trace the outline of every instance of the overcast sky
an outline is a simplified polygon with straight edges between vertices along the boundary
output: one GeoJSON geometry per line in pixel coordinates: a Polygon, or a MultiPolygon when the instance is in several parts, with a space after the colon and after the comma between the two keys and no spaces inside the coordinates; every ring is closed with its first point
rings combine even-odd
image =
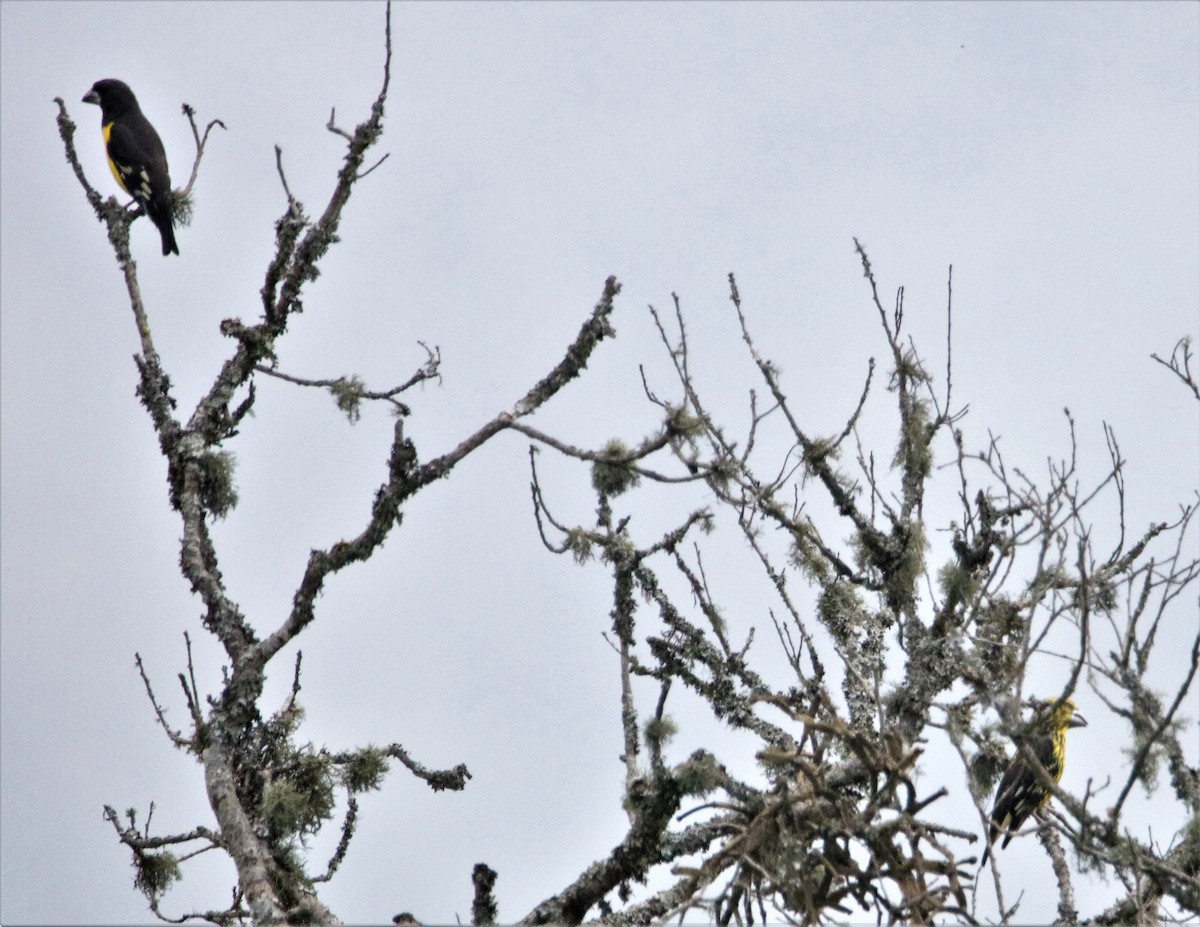
{"type": "MultiPolygon", "coordinates": [[[[376,389],[403,382],[424,358],[418,340],[442,349],[444,384],[413,393],[409,435],[432,457],[521,396],[559,357],[612,273],[621,280],[616,339],[538,423],[582,444],[651,429],[637,365],[671,388],[646,308],[683,300],[707,389],[744,422],[748,366],[729,311],[725,274],[736,271],[751,321],[818,434],[837,430],[855,403],[868,356],[885,352],[851,238],[865,242],[886,295],[904,284],[910,333],[942,369],[947,265],[954,264],[956,395],[971,408],[964,430],[977,447],[995,432],[1013,459],[1033,469],[1069,451],[1063,407],[1071,407],[1094,478],[1104,466],[1102,421],[1113,425],[1129,463],[1130,525],[1169,518],[1194,495],[1200,456],[1195,404],[1149,356],[1200,330],[1200,4],[1142,3],[426,4],[398,7],[383,166],[357,187],[335,247],[283,344],[282,369],[311,378],[357,373],[376,389]]],[[[175,679],[191,632],[202,686],[218,686],[220,661],[177,568],[179,525],[166,500],[165,467],[135,390],[137,337],[113,254],[64,159],[52,99],[65,98],[87,177],[105,195],[116,191],[102,159],[99,110],[78,101],[97,78],[125,79],[163,138],[177,187],[191,168],[192,142],[180,103],[220,120],[196,186],[194,223],[177,231],[181,256],[163,258],[149,222],[134,223],[133,248],[158,349],[187,411],[232,347],[217,331],[223,317],[252,319],[283,204],[272,146],[280,145],[292,192],[312,211],[324,206],[344,148],[324,127],[332,108],[346,127],[363,120],[381,82],[384,8],[380,3],[4,3],[0,6],[2,637],[0,920],[8,923],[143,923],[151,920],[101,806],[155,808],[155,834],[211,823],[199,767],[161,736],[133,664],[137,651],[176,723],[185,716],[175,679]]],[[[623,834],[617,663],[600,634],[609,626],[606,575],[545,552],[530,515],[526,442],[508,435],[416,500],[379,557],[330,581],[316,624],[303,635],[305,738],[334,749],[398,741],[430,767],[467,763],[474,777],[465,792],[433,794],[400,770],[363,802],[359,836],[324,899],[347,923],[382,922],[404,909],[431,923],[470,919],[470,866],[483,860],[499,871],[500,919],[515,920],[608,850],[623,834]]],[[[231,592],[260,631],[282,620],[309,550],[359,530],[382,473],[392,421],[373,408],[352,428],[325,397],[268,382],[234,449],[242,504],[216,531],[231,592]]],[[[1006,849],[1002,865],[1027,891],[1022,921],[1052,918],[1052,883],[1035,840],[1006,849]]],[[[232,869],[212,853],[193,864],[165,907],[171,914],[225,903],[232,869]]],[[[1096,725],[1081,732],[1063,786],[1081,791],[1086,771],[1121,762],[1096,725]]],[[[558,515],[585,524],[593,518],[584,469],[553,470],[558,515]]],[[[725,600],[733,627],[767,629],[764,599],[725,600]]],[[[286,694],[293,645],[272,674],[268,711],[286,694]]],[[[681,733],[679,757],[701,744],[711,727],[681,733]]],[[[1114,888],[1085,882],[1083,898],[1107,898],[1114,888]]]]}

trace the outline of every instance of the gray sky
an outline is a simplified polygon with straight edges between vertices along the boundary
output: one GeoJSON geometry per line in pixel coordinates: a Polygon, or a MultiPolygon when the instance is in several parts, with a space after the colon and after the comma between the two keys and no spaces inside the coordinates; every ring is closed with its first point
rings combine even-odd
{"type": "MultiPolygon", "coordinates": [[[[1130,522],[1138,530],[1194,497],[1199,460],[1195,405],[1148,356],[1197,331],[1200,288],[1200,7],[1195,4],[458,4],[400,6],[382,167],[358,186],[334,248],[283,345],[282,368],[312,378],[356,372],[378,389],[404,381],[424,357],[417,340],[442,348],[444,384],[413,393],[410,434],[431,457],[513,402],[558,359],[611,273],[625,284],[615,321],[620,336],[539,422],[580,444],[641,435],[654,423],[636,372],[644,362],[666,394],[672,387],[645,307],[681,295],[708,391],[741,424],[751,376],[730,313],[724,275],[736,271],[752,324],[818,434],[839,429],[858,396],[867,357],[884,349],[850,238],[865,242],[886,295],[905,285],[910,333],[941,370],[947,264],[955,265],[955,386],[974,445],[1001,434],[1010,458],[1034,469],[1069,451],[1063,407],[1071,407],[1095,477],[1102,473],[1104,420],[1114,426],[1129,464],[1130,522]]],[[[0,918],[3,922],[148,922],[128,861],[100,809],[155,806],[156,834],[211,823],[199,769],[158,731],[132,661],[139,651],[172,718],[182,724],[183,631],[192,632],[202,686],[215,689],[221,663],[177,568],[179,525],[166,500],[165,468],[135,390],[136,330],[110,249],[63,158],[52,98],[62,96],[79,128],[75,143],[92,184],[116,192],[102,160],[98,110],[78,101],[97,78],[125,79],[164,139],[177,187],[185,182],[193,152],[181,102],[222,121],[201,169],[193,224],[177,233],[182,256],[163,259],[150,223],[136,222],[132,242],[156,340],[184,410],[195,402],[230,347],[216,329],[223,317],[252,318],[283,202],[272,147],[280,144],[292,191],[314,212],[324,206],[343,148],[324,123],[362,121],[381,81],[383,4],[7,3],[0,5],[2,436],[2,798],[0,918]]],[[[604,853],[623,833],[617,662],[600,635],[609,626],[606,576],[543,551],[529,509],[526,442],[509,435],[416,500],[379,557],[331,581],[316,624],[303,635],[306,737],[335,749],[398,740],[431,767],[467,763],[474,776],[464,794],[432,794],[400,770],[363,802],[359,835],[324,900],[347,922],[380,922],[405,909],[432,923],[469,919],[471,864],[484,860],[499,871],[500,918],[512,921],[604,853]]],[[[256,413],[235,443],[242,504],[216,531],[231,592],[261,631],[283,619],[308,551],[359,530],[383,471],[391,419],[374,409],[352,428],[325,397],[262,382],[256,413]]],[[[1002,864],[1027,890],[1022,920],[1051,918],[1050,876],[1033,839],[1006,849],[1002,864]]],[[[232,868],[214,857],[193,863],[166,910],[220,906],[232,868]]],[[[768,633],[766,593],[731,569],[717,572],[733,626],[768,633]]],[[[558,515],[591,521],[586,473],[543,458],[558,515]]],[[[1081,791],[1087,771],[1123,762],[1094,725],[1077,738],[1063,785],[1081,791]]],[[[687,505],[666,500],[641,517],[642,541],[687,505]]],[[[676,751],[686,756],[713,728],[684,726],[676,751]]],[[[290,664],[279,661],[268,708],[283,701],[290,664]]]]}

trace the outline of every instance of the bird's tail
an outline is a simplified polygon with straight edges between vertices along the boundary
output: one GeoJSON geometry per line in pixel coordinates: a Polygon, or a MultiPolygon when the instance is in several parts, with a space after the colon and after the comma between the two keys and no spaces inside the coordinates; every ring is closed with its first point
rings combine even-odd
{"type": "Polygon", "coordinates": [[[152,220],[158,229],[160,233],[162,241],[162,254],[165,256],[172,253],[179,255],[179,250],[175,239],[172,219],[169,214],[165,215],[155,215],[151,216],[152,220]]]}
{"type": "Polygon", "coordinates": [[[174,235],[173,226],[169,220],[166,222],[158,225],[162,240],[162,252],[164,256],[173,253],[179,255],[179,250],[174,235]]]}
{"type": "Polygon", "coordinates": [[[165,256],[172,253],[178,255],[179,251],[174,234],[172,209],[169,202],[151,202],[145,204],[147,214],[160,233],[162,241],[162,254],[165,256]]]}

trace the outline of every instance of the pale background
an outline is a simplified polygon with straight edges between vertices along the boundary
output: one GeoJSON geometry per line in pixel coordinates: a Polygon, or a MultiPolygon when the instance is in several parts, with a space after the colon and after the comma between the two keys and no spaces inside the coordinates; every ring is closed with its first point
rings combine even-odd
{"type": "MultiPolygon", "coordinates": [[[[645,306],[684,300],[710,396],[736,368],[740,383],[724,405],[743,424],[747,367],[730,314],[724,275],[736,271],[753,324],[817,434],[835,431],[854,405],[867,356],[884,350],[850,237],[867,244],[887,300],[905,284],[910,330],[941,373],[947,264],[955,265],[955,386],[974,445],[998,433],[1012,459],[1035,469],[1068,451],[1063,407],[1072,408],[1093,478],[1104,466],[1102,422],[1113,424],[1128,460],[1131,531],[1173,515],[1196,491],[1197,404],[1148,358],[1196,331],[1200,281],[1200,5],[1142,4],[419,4],[395,9],[393,80],[381,150],[392,157],[356,189],[335,247],[282,346],[284,370],[318,378],[356,372],[377,389],[404,381],[423,357],[418,338],[443,350],[445,384],[413,393],[410,433],[428,458],[517,399],[559,356],[612,273],[625,284],[615,319],[620,335],[537,423],[582,443],[640,436],[653,425],[636,370],[644,362],[671,394],[645,306]]],[[[99,77],[127,80],[164,139],[177,185],[189,172],[193,148],[180,103],[227,124],[212,139],[178,257],[162,258],[150,223],[136,222],[132,242],[156,339],[184,410],[203,392],[230,346],[216,331],[222,317],[254,318],[275,220],[284,210],[272,146],[281,145],[292,191],[314,212],[324,206],[343,147],[324,127],[332,107],[345,127],[363,120],[381,82],[383,5],[372,3],[2,3],[2,39],[2,664],[0,922],[13,923],[144,923],[151,920],[101,806],[156,808],[156,834],[211,823],[198,765],[173,750],[157,728],[132,662],[138,651],[178,724],[184,630],[196,641],[201,683],[213,690],[220,665],[177,568],[179,524],[166,502],[165,468],[135,390],[135,329],[112,253],[62,155],[52,98],[66,99],[85,171],[104,195],[115,192],[99,145],[99,110],[78,100],[99,77]]],[[[526,442],[509,435],[420,496],[379,557],[330,581],[316,624],[303,635],[306,737],[335,749],[398,740],[430,767],[466,762],[474,776],[465,792],[433,794],[401,770],[362,802],[359,834],[324,900],[348,923],[385,922],[404,909],[431,923],[470,919],[470,866],[484,860],[499,871],[500,919],[511,922],[611,848],[623,831],[616,661],[603,639],[609,603],[604,571],[552,557],[538,543],[529,504],[526,442]]],[[[242,504],[216,531],[231,592],[261,631],[282,620],[308,551],[359,530],[383,468],[392,422],[378,409],[351,428],[325,397],[263,382],[256,412],[235,444],[242,504]]],[[[1001,856],[1026,922],[1052,918],[1053,884],[1036,840],[1025,839],[1001,856]]],[[[1074,734],[1065,788],[1121,771],[1121,757],[1098,725],[1074,734]]],[[[222,906],[231,868],[212,854],[191,867],[164,910],[222,906]]],[[[585,471],[551,467],[558,515],[591,521],[585,471]]],[[[769,633],[763,602],[744,600],[734,578],[719,592],[736,627],[769,633]]],[[[685,726],[676,753],[686,756],[712,728],[685,726]]],[[[1115,887],[1081,881],[1085,912],[1115,887]]],[[[270,680],[282,700],[290,665],[281,660],[270,680]]],[[[995,911],[990,885],[980,890],[980,915],[995,911]]],[[[1145,818],[1165,838],[1180,822],[1145,818]]]]}

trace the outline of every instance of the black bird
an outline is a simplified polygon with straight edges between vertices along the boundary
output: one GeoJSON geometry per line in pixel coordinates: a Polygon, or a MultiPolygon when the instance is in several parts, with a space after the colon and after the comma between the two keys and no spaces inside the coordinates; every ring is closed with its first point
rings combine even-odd
{"type": "Polygon", "coordinates": [[[102,112],[102,130],[109,165],[118,184],[139,203],[161,234],[163,255],[180,253],[174,238],[171,187],[165,151],[158,133],[142,113],[135,96],[127,84],[115,79],[104,79],[96,82],[81,101],[100,105],[102,112]]]}

